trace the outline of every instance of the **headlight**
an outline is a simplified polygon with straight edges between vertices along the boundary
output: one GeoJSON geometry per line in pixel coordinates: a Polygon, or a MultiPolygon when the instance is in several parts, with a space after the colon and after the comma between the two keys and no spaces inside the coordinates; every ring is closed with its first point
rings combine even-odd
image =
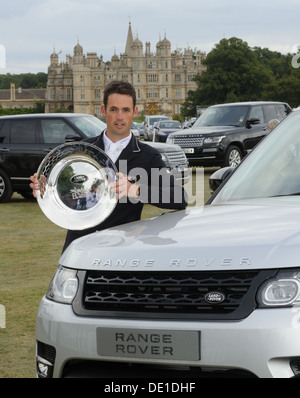
{"type": "Polygon", "coordinates": [[[278,274],[276,278],[270,280],[263,284],[258,293],[258,300],[261,306],[267,307],[278,306],[291,306],[296,304],[300,304],[300,272],[289,272],[283,271],[278,274]]]}
{"type": "Polygon", "coordinates": [[[62,303],[71,304],[77,292],[78,286],[78,280],[76,276],[77,272],[74,270],[68,269],[60,266],[56,272],[50,284],[46,297],[51,300],[62,303]]]}
{"type": "Polygon", "coordinates": [[[174,139],[175,141],[174,137],[170,136],[168,136],[167,139],[167,143],[170,144],[174,144],[174,139]]]}
{"type": "Polygon", "coordinates": [[[224,136],[216,136],[214,137],[209,137],[204,139],[204,143],[207,144],[211,144],[209,143],[215,144],[219,143],[226,137],[224,136]]]}
{"type": "Polygon", "coordinates": [[[167,156],[163,153],[160,154],[162,159],[165,163],[169,161],[168,160],[167,156]]]}

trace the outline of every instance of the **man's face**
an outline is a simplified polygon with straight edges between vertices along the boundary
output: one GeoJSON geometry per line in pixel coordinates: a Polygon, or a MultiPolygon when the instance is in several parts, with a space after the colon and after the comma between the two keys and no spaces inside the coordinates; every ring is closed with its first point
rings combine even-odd
{"type": "Polygon", "coordinates": [[[106,119],[107,127],[107,136],[114,142],[122,139],[126,137],[130,134],[130,130],[132,123],[133,119],[137,114],[138,110],[137,107],[133,107],[133,101],[131,97],[127,95],[119,94],[111,94],[108,98],[107,108],[105,108],[103,104],[101,108],[102,114],[106,119]]]}

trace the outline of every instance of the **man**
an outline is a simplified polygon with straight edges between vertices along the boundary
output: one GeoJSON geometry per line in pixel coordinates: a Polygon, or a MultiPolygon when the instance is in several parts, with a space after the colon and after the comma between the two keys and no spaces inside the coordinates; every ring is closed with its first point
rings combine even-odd
{"type": "MultiPolygon", "coordinates": [[[[106,86],[104,93],[104,103],[101,108],[101,112],[106,119],[107,129],[96,138],[87,139],[86,141],[95,145],[106,152],[115,163],[118,170],[118,180],[115,185],[115,190],[118,202],[113,212],[106,220],[96,227],[80,231],[68,231],[63,251],[73,240],[90,233],[126,223],[136,221],[141,218],[144,203],[149,203],[159,207],[178,210],[185,209],[187,202],[183,188],[168,171],[159,153],[154,149],[145,143],[138,142],[130,130],[133,119],[138,114],[138,109],[136,105],[136,95],[134,87],[130,83],[119,81],[113,81],[106,86]],[[125,168],[125,172],[119,172],[125,168]]],[[[37,173],[31,179],[31,185],[35,198],[38,187],[37,173]]]]}

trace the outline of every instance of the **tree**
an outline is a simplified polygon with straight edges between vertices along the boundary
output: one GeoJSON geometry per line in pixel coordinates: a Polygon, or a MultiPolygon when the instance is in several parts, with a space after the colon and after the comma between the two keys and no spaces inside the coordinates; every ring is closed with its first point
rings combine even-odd
{"type": "Polygon", "coordinates": [[[267,84],[271,82],[272,78],[270,71],[261,64],[256,53],[252,51],[248,44],[240,39],[234,38],[221,40],[209,54],[204,62],[208,70],[201,75],[197,77],[199,86],[198,99],[201,105],[207,105],[240,101],[258,100],[267,84]]]}
{"type": "Polygon", "coordinates": [[[21,87],[25,89],[42,88],[46,88],[47,80],[47,74],[42,72],[35,74],[29,73],[14,75],[10,74],[0,75],[0,89],[10,89],[10,84],[13,83],[15,84],[16,88],[21,87]]]}
{"type": "Polygon", "coordinates": [[[267,88],[273,81],[272,71],[260,62],[258,54],[249,47],[248,44],[240,39],[233,37],[233,38],[221,40],[207,56],[203,63],[207,66],[207,70],[195,78],[198,88],[195,92],[189,92],[186,102],[183,107],[183,112],[188,112],[183,116],[191,116],[196,114],[195,110],[197,105],[206,106],[221,103],[225,103],[243,101],[260,100],[264,94],[267,88]]]}

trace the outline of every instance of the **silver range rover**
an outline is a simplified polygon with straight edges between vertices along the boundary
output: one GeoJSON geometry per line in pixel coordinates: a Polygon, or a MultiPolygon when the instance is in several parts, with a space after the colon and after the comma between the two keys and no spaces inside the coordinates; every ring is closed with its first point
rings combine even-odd
{"type": "Polygon", "coordinates": [[[37,372],[39,377],[140,377],[152,375],[159,377],[200,377],[221,373],[227,375],[239,374],[244,376],[264,378],[290,378],[300,376],[300,111],[295,111],[264,139],[218,188],[206,206],[173,213],[96,233],[77,240],[62,254],[59,267],[38,310],[36,331],[37,345],[37,372]]]}

